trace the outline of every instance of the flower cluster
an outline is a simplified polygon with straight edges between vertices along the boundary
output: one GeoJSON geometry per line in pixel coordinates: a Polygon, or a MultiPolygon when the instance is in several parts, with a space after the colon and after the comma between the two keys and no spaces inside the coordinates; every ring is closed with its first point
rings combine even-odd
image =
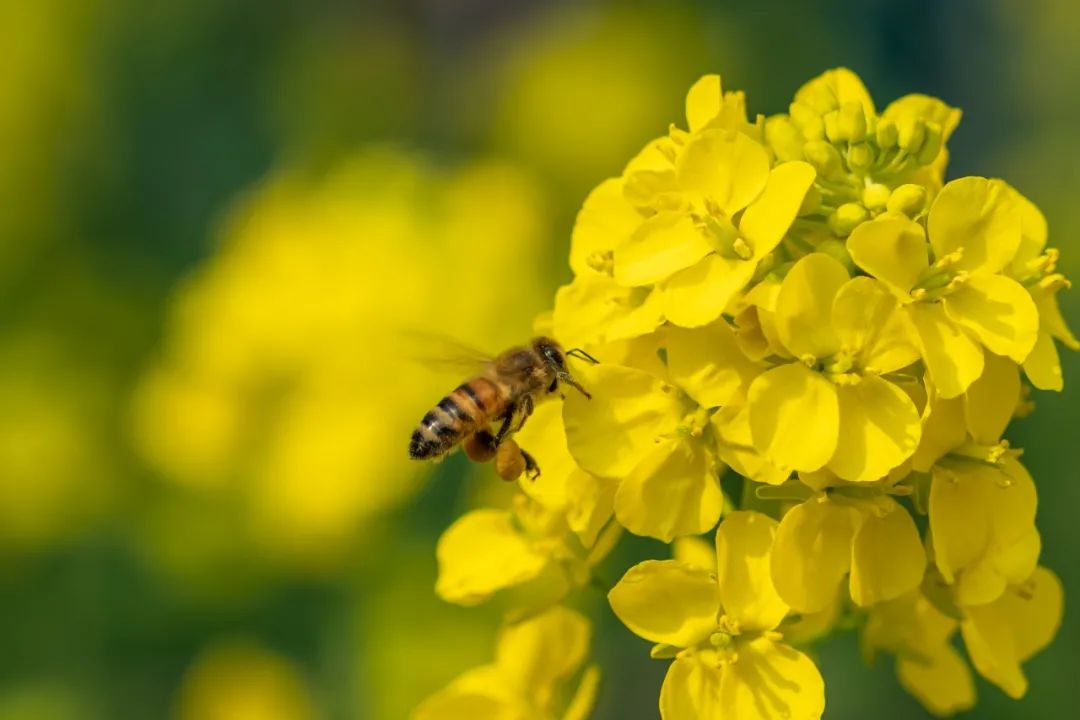
{"type": "Polygon", "coordinates": [[[537,485],[524,480],[514,510],[476,510],[450,527],[439,546],[439,593],[450,602],[476,603],[503,589],[540,581],[548,605],[595,579],[593,571],[622,529],[673,544],[673,559],[647,560],[630,568],[607,595],[612,609],[630,630],[654,644],[652,657],[672,660],[659,699],[662,718],[818,718],[824,710],[824,682],[812,658],[814,641],[838,629],[858,627],[866,654],[894,654],[900,683],[934,713],[949,714],[975,704],[972,671],[951,642],[958,630],[973,670],[1015,698],[1027,690],[1021,663],[1052,640],[1062,616],[1062,590],[1054,574],[1040,565],[1034,482],[1002,435],[1012,417],[1030,409],[1023,378],[1037,389],[1062,389],[1057,343],[1078,349],[1057,307],[1056,293],[1069,283],[1056,269],[1057,251],[1047,247],[1047,224],[1036,206],[1002,180],[968,176],[945,183],[946,144],[961,114],[938,99],[910,94],[879,112],[856,74],[836,68],[799,89],[787,114],[750,119],[742,93],[723,92],[718,76],[705,76],[688,91],[685,129],[674,125],[631,160],[621,177],[605,180],[586,199],[573,232],[570,262],[575,278],[557,292],[550,328],[563,343],[586,348],[601,364],[574,369],[593,398],[568,394],[559,411],[544,407],[517,438],[545,468],[537,485]],[[715,529],[715,553],[698,537],[715,529]]]}

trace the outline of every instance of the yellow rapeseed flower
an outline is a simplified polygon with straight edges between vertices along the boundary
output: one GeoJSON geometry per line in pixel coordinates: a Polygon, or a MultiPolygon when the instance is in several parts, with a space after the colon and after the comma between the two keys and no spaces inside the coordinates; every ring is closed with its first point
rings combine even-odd
{"type": "Polygon", "coordinates": [[[631,532],[670,542],[675,536],[705,533],[716,524],[724,504],[718,481],[723,468],[718,456],[718,439],[712,418],[717,407],[730,401],[748,382],[755,369],[739,352],[733,333],[723,320],[693,331],[676,327],[635,342],[640,346],[651,346],[663,353],[666,363],[653,362],[649,369],[604,363],[581,370],[583,380],[594,394],[591,400],[569,396],[563,404],[569,448],[579,465],[597,476],[619,480],[613,508],[618,521],[631,532]]]}
{"type": "Polygon", "coordinates": [[[1039,329],[1039,312],[1033,299],[1020,283],[1000,272],[1013,262],[1022,241],[1021,215],[1011,189],[1001,181],[970,177],[949,182],[939,193],[923,225],[901,217],[885,217],[860,225],[847,240],[847,249],[853,261],[866,272],[879,279],[898,297],[913,326],[923,359],[931,378],[943,397],[952,397],[965,391],[982,373],[984,362],[983,348],[1023,364],[1035,345],[1039,329]]]}
{"type": "Polygon", "coordinates": [[[629,164],[621,179],[607,180],[592,193],[581,211],[574,232],[570,263],[577,277],[556,296],[555,322],[567,342],[585,344],[634,337],[648,333],[666,320],[677,325],[694,328],[715,321],[738,291],[750,281],[759,264],[776,248],[797,214],[815,175],[812,166],[803,162],[785,163],[770,170],[770,152],[760,143],[755,127],[747,122],[741,96],[722,93],[719,76],[705,76],[691,90],[686,98],[689,132],[673,128],[670,136],[652,142],[629,164]]]}
{"type": "Polygon", "coordinates": [[[819,718],[824,710],[824,684],[816,667],[807,656],[785,644],[776,629],[789,610],[773,587],[769,571],[769,560],[777,525],[774,520],[756,512],[735,512],[726,517],[716,532],[716,572],[679,560],[646,561],[631,568],[608,595],[614,613],[636,634],[654,643],[653,658],[673,658],[660,694],[660,713],[664,720],[819,718]]]}
{"type": "Polygon", "coordinates": [[[896,302],[879,282],[863,277],[849,278],[845,267],[826,254],[813,253],[796,262],[782,282],[771,310],[780,347],[787,359],[758,376],[748,389],[748,419],[755,446],[777,466],[802,471],[815,471],[826,466],[844,480],[859,481],[877,480],[909,457],[917,447],[921,433],[918,410],[908,393],[885,377],[917,360],[917,352],[899,321],[896,302]]]}

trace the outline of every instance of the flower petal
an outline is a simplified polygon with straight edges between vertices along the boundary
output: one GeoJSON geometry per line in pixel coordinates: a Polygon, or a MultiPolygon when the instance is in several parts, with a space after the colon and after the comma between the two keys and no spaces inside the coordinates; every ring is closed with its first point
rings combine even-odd
{"type": "Polygon", "coordinates": [[[920,225],[906,218],[882,217],[857,226],[846,241],[847,250],[855,264],[884,283],[901,298],[907,297],[911,289],[928,268],[928,245],[924,231],[920,225]]]}
{"type": "Polygon", "coordinates": [[[437,544],[436,552],[439,568],[436,593],[448,602],[464,605],[477,605],[499,590],[526,582],[538,576],[549,562],[547,556],[536,551],[515,529],[509,512],[491,509],[471,511],[458,519],[443,533],[437,544]]]}
{"type": "Polygon", "coordinates": [[[720,684],[723,670],[705,664],[693,656],[681,656],[676,658],[669,667],[660,692],[659,706],[662,720],[701,720],[705,718],[719,718],[723,717],[720,705],[720,684]]]}
{"type": "Polygon", "coordinates": [[[723,500],[714,465],[705,451],[682,440],[666,440],[650,444],[642,461],[619,483],[614,500],[614,512],[620,523],[632,533],[671,542],[676,536],[701,534],[714,527],[722,512],[723,500]]]}
{"type": "Polygon", "coordinates": [[[1019,363],[1023,362],[1031,351],[1036,341],[1039,327],[1038,311],[1028,292],[1016,281],[1000,275],[974,275],[953,293],[944,298],[942,304],[949,318],[969,330],[992,352],[1009,357],[1019,363]]]}
{"type": "Polygon", "coordinates": [[[579,380],[593,394],[590,400],[578,393],[569,393],[563,403],[563,414],[569,450],[581,468],[602,477],[621,478],[629,474],[650,451],[658,438],[673,432],[683,415],[683,409],[672,387],[646,372],[632,368],[604,364],[592,366],[583,365],[575,371],[579,380]]]}
{"type": "Polygon", "coordinates": [[[653,284],[683,269],[690,267],[712,251],[712,247],[704,235],[687,215],[680,213],[668,212],[657,214],[640,225],[630,238],[614,249],[614,278],[618,284],[629,287],[653,284]]]}
{"type": "Polygon", "coordinates": [[[721,320],[694,331],[673,327],[666,333],[668,366],[671,380],[703,407],[715,407],[728,404],[736,394],[745,389],[760,372],[760,367],[743,354],[733,331],[726,321],[721,320]]]}
{"type": "Polygon", "coordinates": [[[964,415],[964,405],[962,397],[942,399],[936,391],[932,391],[923,415],[923,428],[919,446],[912,458],[912,468],[919,472],[929,472],[931,467],[947,453],[965,442],[967,436],[964,415]]]}
{"type": "Polygon", "coordinates": [[[749,421],[754,444],[774,465],[805,471],[817,470],[828,462],[836,450],[840,423],[838,398],[835,386],[827,380],[800,363],[792,363],[776,367],[758,376],[748,390],[748,405],[749,421]]]}
{"type": "Polygon", "coordinates": [[[577,687],[563,715],[562,720],[588,720],[592,715],[596,702],[600,684],[600,671],[597,666],[591,665],[585,670],[577,687]]]}
{"type": "Polygon", "coordinates": [[[702,77],[692,85],[686,96],[685,105],[686,116],[690,132],[695,132],[703,128],[721,112],[723,105],[723,97],[721,76],[716,74],[710,74],[702,77]]]}
{"type": "Polygon", "coordinates": [[[717,320],[735,295],[752,279],[756,264],[743,260],[726,258],[716,254],[710,254],[694,265],[671,276],[662,285],[664,316],[675,325],[690,328],[698,327],[717,320]]]}
{"type": "Polygon", "coordinates": [[[643,220],[641,215],[624,197],[622,179],[610,178],[598,185],[587,197],[576,219],[572,234],[569,258],[570,267],[576,275],[597,272],[588,261],[597,254],[613,250],[628,240],[643,220]]]}
{"type": "Polygon", "coordinates": [[[783,163],[773,168],[763,191],[746,209],[739,223],[739,232],[752,248],[755,259],[761,259],[775,249],[787,232],[797,215],[807,193],[813,184],[816,174],[812,165],[802,161],[783,163]]]}
{"type": "Polygon", "coordinates": [[[496,647],[496,663],[503,679],[520,691],[522,697],[532,697],[538,707],[545,707],[550,703],[560,684],[574,674],[586,659],[590,642],[591,628],[588,620],[577,612],[557,605],[540,615],[505,628],[500,634],[496,647]]]}
{"type": "Polygon", "coordinates": [[[1021,222],[1021,242],[1010,266],[1010,274],[1016,277],[1023,277],[1030,272],[1027,264],[1037,258],[1043,251],[1047,242],[1048,228],[1046,218],[1036,205],[1013,188],[1009,187],[1010,193],[1013,202],[1017,204],[1021,222]]]}
{"type": "Polygon", "coordinates": [[[711,717],[744,720],[774,720],[779,717],[794,720],[815,720],[821,717],[825,707],[824,682],[815,664],[804,654],[784,644],[775,643],[764,636],[750,642],[738,644],[738,659],[726,667],[721,677],[720,702],[722,713],[711,717]]]}
{"type": "Polygon", "coordinates": [[[1063,607],[1062,585],[1055,575],[1046,569],[1039,568],[1028,583],[1021,587],[1008,589],[995,603],[967,608],[967,617],[960,627],[968,653],[977,671],[984,677],[1000,687],[1013,698],[1023,697],[1027,688],[1027,680],[1019,664],[1047,645],[1056,633],[1060,625],[1063,607]]]}
{"type": "Polygon", "coordinates": [[[455,680],[450,685],[424,700],[411,715],[412,720],[476,720],[480,718],[487,720],[520,720],[528,709],[509,695],[495,666],[484,666],[467,672],[455,680]]]}
{"type": "Polygon", "coordinates": [[[777,298],[776,321],[781,341],[796,358],[807,355],[820,359],[833,355],[840,348],[840,342],[833,328],[832,321],[833,304],[840,287],[849,280],[847,271],[838,261],[822,253],[812,253],[799,260],[789,271],[782,284],[777,298]]]}
{"type": "Polygon", "coordinates": [[[859,519],[857,514],[851,507],[834,502],[823,495],[793,507],[785,514],[780,523],[772,554],[771,567],[772,578],[782,598],[795,610],[802,613],[812,613],[824,610],[831,606],[841,582],[849,570],[852,556],[851,543],[859,519]]]}
{"type": "Polygon", "coordinates": [[[606,275],[591,273],[578,276],[572,283],[562,286],[556,293],[553,317],[554,333],[563,342],[571,346],[592,346],[619,339],[628,339],[650,333],[663,323],[662,310],[657,293],[646,288],[625,288],[606,275]]]}
{"type": "Polygon", "coordinates": [[[544,472],[536,479],[520,478],[519,485],[521,491],[551,511],[564,512],[569,526],[578,535],[585,547],[591,547],[602,527],[611,518],[616,482],[596,477],[580,469],[569,452],[560,404],[556,403],[541,403],[524,426],[513,438],[534,457],[544,472]]]}
{"type": "Polygon", "coordinates": [[[963,254],[955,267],[960,270],[996,273],[1013,260],[1021,241],[1021,219],[1019,211],[1009,194],[1010,188],[1002,181],[976,177],[965,177],[947,183],[937,195],[930,210],[927,222],[928,235],[936,257],[940,258],[961,247],[963,254]]]}
{"type": "Polygon", "coordinates": [[[1059,355],[1053,339],[1048,333],[1040,332],[1031,352],[1023,363],[1023,367],[1025,375],[1034,387],[1043,390],[1048,390],[1060,392],[1063,388],[1063,375],[1059,355]]]}
{"type": "Polygon", "coordinates": [[[942,305],[934,303],[915,303],[907,308],[914,327],[922,356],[936,388],[943,398],[951,398],[962,394],[981,375],[984,365],[983,352],[978,343],[947,317],[942,305]]]}
{"type": "Polygon", "coordinates": [[[570,478],[578,468],[567,447],[561,409],[557,403],[540,403],[529,420],[514,437],[515,441],[536,458],[543,471],[542,475],[535,480],[523,479],[518,485],[524,493],[550,510],[561,511],[567,507],[568,501],[567,496],[570,483],[577,480],[570,478]]]}
{"type": "Polygon", "coordinates": [[[984,371],[964,395],[964,408],[967,427],[976,443],[989,446],[997,444],[1014,413],[1020,398],[1021,387],[1018,368],[1014,362],[988,351],[984,356],[984,371]]]}
{"type": "Polygon", "coordinates": [[[712,415],[711,422],[716,440],[717,452],[723,462],[743,476],[758,482],[774,485],[782,484],[792,474],[790,469],[776,466],[754,448],[749,421],[747,406],[728,405],[712,415]]]}
{"type": "MultiPolygon", "coordinates": [[[[618,482],[610,479],[593,476],[578,468],[572,471],[567,478],[567,492],[566,497],[568,502],[566,518],[568,524],[586,548],[590,548],[596,543],[598,535],[611,518],[614,510],[614,498],[618,482]]],[[[546,475],[546,466],[542,466],[546,475]]]]}
{"type": "Polygon", "coordinates": [[[1024,468],[1016,460],[1005,460],[1002,469],[965,463],[946,468],[934,466],[930,495],[929,511],[935,561],[945,580],[952,583],[955,575],[978,565],[989,554],[1008,552],[1016,543],[1025,539],[1034,528],[1036,501],[1034,484],[1024,468]]]}
{"type": "Polygon", "coordinates": [[[853,278],[842,285],[835,298],[832,311],[832,323],[844,350],[857,357],[864,369],[880,374],[892,372],[915,362],[920,356],[913,340],[913,332],[904,314],[900,311],[896,298],[887,291],[884,284],[871,278],[861,276],[853,278]]]}
{"type": "Polygon", "coordinates": [[[737,511],[726,516],[717,531],[716,540],[717,560],[717,577],[725,613],[739,624],[743,630],[770,630],[776,627],[788,612],[788,605],[782,600],[774,587],[770,571],[770,560],[778,523],[762,513],[747,511],[737,511]]]}
{"type": "Polygon", "coordinates": [[[835,453],[828,463],[828,467],[842,479],[857,482],[873,481],[880,478],[909,458],[916,451],[921,435],[920,415],[910,396],[892,383],[875,376],[865,376],[856,385],[844,385],[836,388],[839,405],[839,439],[835,453]]]}
{"type": "Polygon", "coordinates": [[[907,510],[890,498],[882,506],[864,514],[864,518],[852,540],[852,565],[849,585],[852,599],[856,604],[865,607],[896,598],[918,587],[922,581],[926,563],[926,556],[918,530],[907,510]]]}
{"type": "Polygon", "coordinates": [[[743,134],[735,131],[709,129],[694,135],[684,148],[676,164],[678,182],[684,192],[694,200],[696,205],[703,207],[706,198],[717,205],[729,216],[746,207],[765,187],[769,174],[769,158],[766,149],[743,134]]]}
{"type": "Polygon", "coordinates": [[[608,595],[613,612],[631,631],[645,639],[678,647],[690,647],[705,639],[715,628],[720,601],[718,584],[708,571],[682,564],[673,560],[648,560],[631,567],[608,595]]]}
{"type": "Polygon", "coordinates": [[[974,706],[976,699],[975,685],[970,668],[957,651],[947,644],[943,644],[932,654],[914,658],[901,656],[897,660],[896,669],[900,685],[934,715],[945,717],[967,710],[974,706]]]}
{"type": "Polygon", "coordinates": [[[675,540],[672,545],[673,558],[679,562],[693,567],[697,567],[715,573],[716,569],[716,556],[715,545],[701,537],[693,536],[683,536],[675,540]]]}

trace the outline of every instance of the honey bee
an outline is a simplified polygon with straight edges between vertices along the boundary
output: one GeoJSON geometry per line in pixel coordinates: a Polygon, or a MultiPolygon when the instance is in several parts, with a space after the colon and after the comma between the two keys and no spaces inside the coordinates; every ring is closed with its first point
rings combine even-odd
{"type": "Polygon", "coordinates": [[[513,347],[487,362],[482,372],[459,386],[441,400],[423,418],[411,436],[408,453],[414,460],[434,460],[443,457],[461,443],[470,459],[484,463],[494,458],[499,476],[512,481],[524,471],[531,480],[537,478],[541,472],[534,458],[518,446],[509,436],[521,429],[539,401],[559,391],[560,385],[571,386],[588,398],[592,397],[570,374],[566,364],[566,356],[576,357],[596,363],[596,359],[581,349],[566,351],[555,341],[546,337],[536,337],[526,346],[513,347]],[[493,434],[491,426],[499,422],[498,428],[493,434]]]}

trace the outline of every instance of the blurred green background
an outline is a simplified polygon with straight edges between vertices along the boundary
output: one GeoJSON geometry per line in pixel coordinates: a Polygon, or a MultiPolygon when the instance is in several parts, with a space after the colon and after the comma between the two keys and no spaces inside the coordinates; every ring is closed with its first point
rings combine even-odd
{"type": "MultiPolygon", "coordinates": [[[[454,457],[423,478],[404,458],[405,439],[415,421],[452,381],[410,364],[402,330],[441,331],[492,349],[522,337],[569,273],[565,261],[572,219],[587,191],[680,117],[685,90],[702,73],[721,72],[726,88],[747,90],[750,112],[781,112],[800,83],[830,67],[845,64],[861,74],[880,106],[905,92],[929,92],[964,110],[948,173],[1002,176],[1043,207],[1067,274],[1080,279],[1080,48],[1080,6],[1071,0],[911,2],[542,2],[531,0],[242,1],[2,0],[0,21],[0,720],[404,718],[417,701],[490,655],[498,607],[468,610],[443,605],[433,596],[435,539],[466,506],[504,499],[506,489],[454,457]]],[[[1069,605],[1080,593],[1079,357],[1065,355],[1066,391],[1036,396],[1037,412],[1008,430],[1040,486],[1043,561],[1063,577],[1069,605]]],[[[1080,704],[1080,621],[1068,610],[1056,643],[1029,663],[1030,693],[1017,703],[980,680],[975,718],[1065,717],[1080,704]]],[[[651,718],[665,665],[611,618],[597,593],[595,652],[606,673],[596,718],[651,718]]],[[[887,659],[867,670],[850,635],[829,642],[822,654],[829,718],[912,718],[924,713],[897,685],[887,659]]],[[[622,547],[616,564],[665,550],[642,540],[622,547]]],[[[1080,292],[1061,296],[1065,316],[1080,326],[1080,292]]]]}

